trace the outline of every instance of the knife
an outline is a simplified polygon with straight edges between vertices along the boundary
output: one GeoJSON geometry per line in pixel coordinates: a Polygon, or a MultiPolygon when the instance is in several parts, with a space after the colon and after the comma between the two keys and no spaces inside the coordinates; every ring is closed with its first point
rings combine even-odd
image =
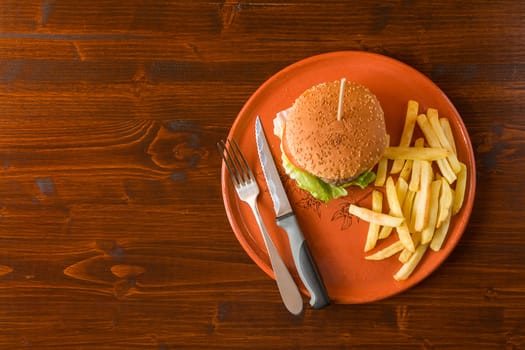
{"type": "Polygon", "coordinates": [[[286,231],[288,236],[293,258],[296,268],[303,283],[310,295],[310,305],[316,309],[327,306],[330,302],[327,292],[310,252],[285,191],[270,150],[259,116],[257,116],[255,127],[257,150],[269,191],[273,202],[277,225],[286,231]]]}

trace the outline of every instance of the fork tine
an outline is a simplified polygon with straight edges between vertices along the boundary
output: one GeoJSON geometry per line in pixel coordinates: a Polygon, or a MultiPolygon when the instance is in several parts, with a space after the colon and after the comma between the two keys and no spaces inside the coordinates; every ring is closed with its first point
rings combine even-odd
{"type": "Polygon", "coordinates": [[[235,186],[245,185],[256,178],[255,177],[236,140],[234,139],[226,139],[226,141],[222,140],[216,144],[224,160],[229,174],[235,186]]]}
{"type": "Polygon", "coordinates": [[[247,182],[254,179],[255,178],[250,167],[249,166],[247,161],[240,149],[240,148],[235,138],[228,142],[230,143],[232,149],[236,160],[239,167],[241,171],[240,172],[242,175],[244,182],[247,182]]]}
{"type": "Polygon", "coordinates": [[[228,172],[233,183],[236,187],[238,186],[240,182],[237,176],[238,172],[236,171],[235,164],[232,163],[232,157],[229,151],[228,151],[226,143],[222,139],[221,141],[217,143],[217,146],[225,163],[228,172]]]}
{"type": "Polygon", "coordinates": [[[230,165],[234,174],[235,174],[238,185],[243,184],[246,182],[244,169],[240,163],[238,158],[237,151],[230,140],[231,139],[226,139],[225,143],[226,147],[226,153],[228,156],[230,160],[230,165]]]}

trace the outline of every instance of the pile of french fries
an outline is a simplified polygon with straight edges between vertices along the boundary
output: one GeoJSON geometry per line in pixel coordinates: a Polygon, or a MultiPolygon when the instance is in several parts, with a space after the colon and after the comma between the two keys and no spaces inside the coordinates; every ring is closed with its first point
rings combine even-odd
{"type": "Polygon", "coordinates": [[[392,257],[397,254],[402,266],[393,276],[398,281],[405,280],[412,274],[429,247],[434,251],[440,250],[445,240],[452,216],[459,212],[464,202],[467,178],[467,167],[457,159],[456,145],[448,118],[439,117],[437,109],[428,108],[425,114],[419,114],[419,102],[409,100],[402,135],[398,146],[388,146],[382,158],[378,164],[375,185],[383,189],[374,189],[372,193],[372,209],[352,205],[348,208],[351,214],[370,223],[364,250],[370,252],[375,249],[379,241],[386,239],[395,231],[398,237],[395,242],[367,256],[367,260],[381,260],[392,257]],[[423,137],[415,138],[416,126],[421,130],[423,137]],[[388,213],[382,203],[385,195],[388,206],[388,213]],[[393,162],[388,173],[389,161],[393,162]]]}

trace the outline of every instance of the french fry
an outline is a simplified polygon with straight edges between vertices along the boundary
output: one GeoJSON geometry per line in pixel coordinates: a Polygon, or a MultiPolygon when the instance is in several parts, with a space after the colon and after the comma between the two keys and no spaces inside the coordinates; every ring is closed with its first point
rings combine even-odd
{"type": "Polygon", "coordinates": [[[377,166],[377,172],[375,181],[374,185],[377,186],[383,186],[385,182],[387,174],[388,163],[388,159],[386,158],[381,158],[377,166]]]}
{"type": "Polygon", "coordinates": [[[387,200],[390,210],[390,213],[395,216],[402,217],[403,217],[403,214],[400,203],[399,204],[399,199],[397,195],[397,190],[393,179],[390,175],[386,182],[385,188],[386,192],[387,200]]]}
{"type": "Polygon", "coordinates": [[[434,235],[430,244],[431,250],[436,251],[440,250],[447,235],[451,219],[451,213],[450,211],[445,220],[440,227],[436,228],[434,235]]]}
{"type": "Polygon", "coordinates": [[[420,194],[419,196],[419,191],[415,192],[414,191],[414,196],[412,205],[410,213],[410,217],[406,218],[407,225],[409,226],[410,232],[415,232],[415,225],[416,217],[418,209],[418,205],[420,194]]]}
{"type": "Polygon", "coordinates": [[[396,241],[390,245],[371,255],[365,257],[365,259],[370,260],[383,260],[390,257],[403,250],[404,246],[402,242],[400,241],[396,241]]]}
{"type": "Polygon", "coordinates": [[[451,184],[455,182],[457,178],[456,174],[454,172],[446,159],[440,159],[436,161],[436,162],[438,166],[442,173],[442,176],[447,179],[450,185],[451,184]]]}
{"type": "Polygon", "coordinates": [[[439,121],[438,112],[436,109],[430,108],[427,111],[428,119],[433,130],[438,140],[441,147],[448,149],[451,153],[447,159],[451,167],[456,175],[461,169],[458,159],[443,130],[439,121]]]}
{"type": "MultiPolygon", "coordinates": [[[[420,165],[422,161],[420,160],[413,160],[411,178],[410,177],[409,189],[413,191],[418,191],[420,186],[420,177],[421,169],[420,165]]],[[[422,138],[418,138],[415,142],[415,147],[423,147],[424,145],[424,139],[422,138]]]]}
{"type": "MultiPolygon", "coordinates": [[[[371,222],[368,229],[367,238],[365,245],[364,251],[367,252],[373,249],[376,245],[378,238],[380,227],[377,223],[371,222]]],[[[372,210],[379,213],[382,211],[382,207],[383,195],[381,191],[374,190],[372,193],[372,210]]]]}
{"type": "Polygon", "coordinates": [[[387,147],[384,152],[383,157],[390,159],[417,160],[431,160],[429,161],[446,159],[449,155],[450,151],[444,148],[440,147],[427,147],[423,148],[413,147],[400,147],[387,147]]]}
{"type": "Polygon", "coordinates": [[[427,142],[430,146],[431,147],[437,148],[441,147],[441,145],[438,138],[433,129],[427,116],[427,115],[423,114],[419,114],[417,118],[417,123],[424,135],[427,142]]]}
{"type": "Polygon", "coordinates": [[[422,165],[421,172],[421,185],[424,186],[430,186],[431,184],[434,179],[434,171],[432,167],[432,163],[429,161],[422,161],[423,167],[422,165]]]}
{"type": "Polygon", "coordinates": [[[415,140],[414,145],[416,147],[424,147],[425,143],[425,139],[422,137],[420,137],[415,140]]]}
{"type": "Polygon", "coordinates": [[[406,160],[400,173],[399,174],[399,179],[403,179],[406,181],[408,181],[410,177],[411,173],[412,166],[413,164],[413,160],[409,160],[406,160]]]}
{"type": "Polygon", "coordinates": [[[429,213],[427,226],[423,230],[421,236],[421,244],[429,244],[433,237],[437,220],[439,205],[439,199],[441,188],[441,180],[436,180],[432,182],[431,186],[429,204],[429,213]]]}
{"type": "Polygon", "coordinates": [[[404,221],[404,217],[397,217],[390,215],[382,213],[378,213],[366,208],[357,206],[352,203],[349,208],[350,214],[354,215],[365,221],[371,223],[375,223],[379,225],[389,226],[394,227],[399,227],[404,221]]]}
{"type": "Polygon", "coordinates": [[[448,141],[452,148],[453,152],[457,155],[457,151],[453,134],[449,121],[447,118],[440,118],[439,121],[442,129],[448,140],[448,141]]]}
{"type": "Polygon", "coordinates": [[[400,177],[397,182],[396,185],[396,190],[399,202],[399,203],[403,203],[405,199],[406,195],[408,191],[409,186],[406,180],[400,177]]]}
{"type": "Polygon", "coordinates": [[[452,193],[451,189],[448,183],[445,179],[441,179],[442,184],[439,202],[438,216],[436,224],[436,228],[439,228],[450,214],[451,212],[452,204],[453,200],[452,193]]]}
{"type": "Polygon", "coordinates": [[[397,272],[393,277],[398,281],[406,280],[413,272],[421,260],[425,253],[428,247],[428,244],[420,244],[410,258],[397,272]]]}
{"type": "Polygon", "coordinates": [[[457,214],[460,210],[463,204],[466,189],[467,171],[466,165],[460,162],[461,169],[457,176],[454,199],[452,207],[452,213],[453,215],[457,214]]]}
{"type": "Polygon", "coordinates": [[[393,230],[393,227],[387,226],[382,226],[379,233],[379,239],[384,239],[389,237],[393,230]]]}
{"type": "Polygon", "coordinates": [[[427,224],[428,220],[429,208],[430,187],[434,176],[432,168],[431,163],[427,161],[421,161],[420,165],[421,167],[420,186],[420,190],[416,198],[415,206],[412,210],[416,213],[415,215],[414,230],[419,232],[423,230],[427,224]]]}
{"type": "MultiPolygon", "coordinates": [[[[419,109],[419,103],[413,100],[409,100],[408,102],[404,126],[401,137],[400,141],[399,146],[409,146],[412,139],[413,134],[419,109]]],[[[391,169],[391,173],[394,174],[400,172],[403,167],[404,160],[398,159],[394,161],[391,169]]]]}
{"type": "Polygon", "coordinates": [[[450,211],[452,212],[454,202],[455,194],[455,189],[453,189],[452,186],[450,191],[451,191],[452,202],[451,204],[450,211]]]}
{"type": "MultiPolygon", "coordinates": [[[[388,163],[388,159],[386,158],[381,158],[379,162],[378,162],[375,182],[374,185],[377,186],[383,186],[385,182],[387,174],[388,163]]],[[[390,137],[387,133],[387,148],[390,144],[390,137]]]]}
{"type": "Polygon", "coordinates": [[[411,256],[414,252],[411,252],[405,248],[404,248],[399,255],[398,260],[402,263],[404,264],[405,263],[409,260],[411,256]]]}
{"type": "Polygon", "coordinates": [[[418,231],[416,228],[416,223],[418,219],[418,217],[423,216],[425,215],[424,210],[426,210],[426,208],[421,208],[422,204],[421,191],[420,191],[415,192],[415,193],[410,219],[407,219],[410,230],[413,233],[418,231]]]}
{"type": "MultiPolygon", "coordinates": [[[[429,145],[434,149],[442,148],[438,138],[435,133],[426,115],[420,114],[417,119],[417,122],[425,137],[429,145]]],[[[447,156],[442,158],[436,159],[439,168],[442,174],[448,181],[451,185],[456,179],[456,176],[450,165],[446,159],[443,158],[449,158],[451,151],[443,147],[447,152],[447,156]]]]}
{"type": "MultiPolygon", "coordinates": [[[[406,263],[410,258],[414,252],[409,251],[408,249],[404,248],[400,255],[399,254],[398,260],[403,263],[406,263]]],[[[418,246],[421,240],[421,233],[417,232],[416,232],[412,235],[412,239],[416,247],[418,246]]]]}
{"type": "MultiPolygon", "coordinates": [[[[390,212],[396,217],[403,217],[403,212],[397,196],[397,192],[392,177],[389,177],[386,182],[386,189],[387,201],[390,208],[390,212]]],[[[415,248],[405,219],[401,224],[396,227],[397,232],[400,240],[408,250],[413,251],[415,248]]],[[[392,224],[387,226],[393,226],[392,224]]]]}
{"type": "Polygon", "coordinates": [[[416,192],[408,190],[404,201],[402,207],[403,214],[405,218],[410,218],[411,216],[412,209],[416,192]]]}
{"type": "MultiPolygon", "coordinates": [[[[406,193],[408,189],[408,183],[402,178],[398,178],[398,180],[396,184],[396,190],[398,197],[399,202],[401,203],[403,202],[406,195],[406,193]]],[[[379,239],[384,239],[390,236],[391,232],[392,232],[393,228],[388,226],[382,226],[379,233],[379,239]]]]}

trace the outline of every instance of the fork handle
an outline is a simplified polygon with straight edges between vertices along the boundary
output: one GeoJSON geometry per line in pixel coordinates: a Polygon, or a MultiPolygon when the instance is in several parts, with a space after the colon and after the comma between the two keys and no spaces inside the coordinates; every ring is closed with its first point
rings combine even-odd
{"type": "Polygon", "coordinates": [[[297,315],[301,313],[303,309],[303,300],[298,287],[282,259],[269,235],[263,222],[256,203],[252,205],[252,210],[260,229],[267,249],[277,285],[284,304],[290,313],[297,315]]]}

